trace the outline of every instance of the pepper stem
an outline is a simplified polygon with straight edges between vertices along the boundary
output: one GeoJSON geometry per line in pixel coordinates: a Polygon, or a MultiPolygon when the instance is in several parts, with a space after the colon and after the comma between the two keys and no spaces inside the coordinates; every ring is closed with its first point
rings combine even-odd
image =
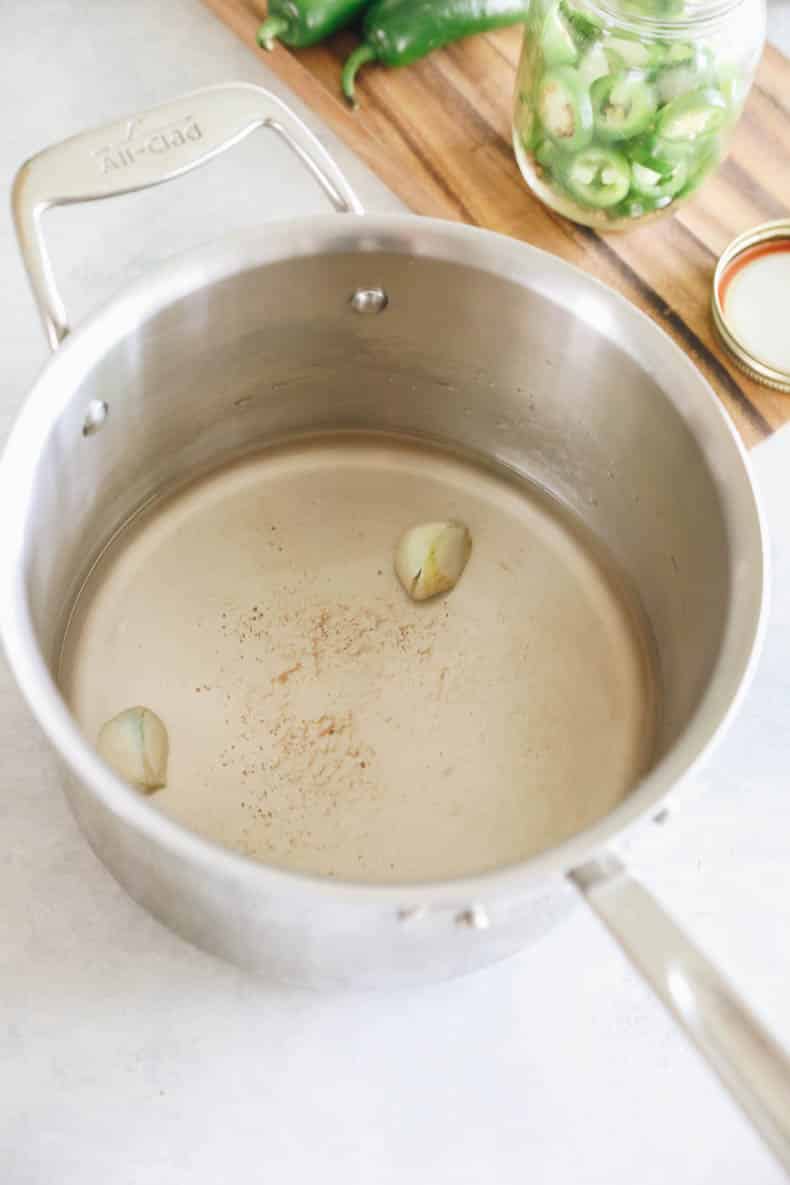
{"type": "Polygon", "coordinates": [[[273,51],[275,40],[288,30],[288,22],[286,18],[281,16],[273,15],[265,20],[258,30],[256,38],[259,45],[267,51],[273,51]]]}
{"type": "Polygon", "coordinates": [[[342,73],[342,90],[347,100],[352,106],[356,106],[355,89],[355,80],[357,72],[361,66],[368,62],[376,60],[377,56],[376,50],[370,45],[363,43],[346,60],[342,73]]]}

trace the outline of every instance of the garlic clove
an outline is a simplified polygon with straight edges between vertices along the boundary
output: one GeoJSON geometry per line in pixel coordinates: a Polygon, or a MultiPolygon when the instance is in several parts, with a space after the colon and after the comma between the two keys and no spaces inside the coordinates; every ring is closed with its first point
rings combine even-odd
{"type": "Polygon", "coordinates": [[[127,709],[103,725],[99,734],[97,747],[100,755],[120,777],[143,790],[150,791],[165,787],[169,747],[168,735],[164,724],[156,714],[145,707],[138,706],[127,709]]]}
{"type": "Polygon", "coordinates": [[[462,523],[450,521],[424,523],[412,527],[404,533],[398,544],[395,556],[395,571],[406,592],[414,601],[423,601],[453,588],[461,576],[470,555],[472,542],[468,528],[462,523]]]}

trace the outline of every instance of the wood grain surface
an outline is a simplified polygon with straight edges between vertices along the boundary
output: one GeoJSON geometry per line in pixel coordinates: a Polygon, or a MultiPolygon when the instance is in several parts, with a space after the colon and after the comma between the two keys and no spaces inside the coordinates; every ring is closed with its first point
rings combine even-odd
{"type": "MultiPolygon", "coordinates": [[[[341,33],[322,45],[295,53],[280,46],[265,56],[266,64],[342,138],[415,213],[458,220],[510,235],[561,255],[624,294],[666,330],[689,353],[714,387],[749,446],[766,437],[790,418],[790,397],[756,384],[736,368],[718,342],[709,311],[711,280],[718,255],[734,236],[754,224],[787,215],[790,204],[790,62],[777,50],[768,46],[727,160],[694,198],[673,217],[624,233],[602,236],[555,215],[530,194],[522,180],[511,147],[511,103],[522,32],[516,28],[466,39],[412,66],[395,71],[373,66],[361,72],[358,87],[360,106],[351,112],[339,93],[340,64],[357,41],[352,33],[341,33]]],[[[266,12],[264,0],[203,0],[245,42],[255,48],[255,33],[266,12]]]]}

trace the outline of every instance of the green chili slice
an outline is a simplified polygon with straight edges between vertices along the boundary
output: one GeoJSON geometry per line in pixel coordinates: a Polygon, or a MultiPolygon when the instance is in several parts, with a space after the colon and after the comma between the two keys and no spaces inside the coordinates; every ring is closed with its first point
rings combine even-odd
{"type": "Polygon", "coordinates": [[[652,198],[641,195],[630,195],[615,206],[609,208],[607,212],[612,219],[626,218],[631,219],[638,219],[670,205],[672,201],[671,197],[652,198]]]}
{"type": "Polygon", "coordinates": [[[664,47],[660,44],[655,42],[647,44],[637,39],[622,34],[617,36],[608,37],[605,42],[605,47],[613,62],[620,62],[629,69],[638,69],[651,70],[660,66],[664,59],[665,53],[664,47]]]}
{"type": "Polygon", "coordinates": [[[537,147],[534,154],[535,159],[542,169],[549,171],[553,171],[557,168],[561,155],[560,151],[557,146],[553,141],[547,139],[542,141],[537,147]]]}
{"type": "Polygon", "coordinates": [[[625,73],[603,77],[593,83],[591,91],[595,130],[602,139],[611,141],[629,139],[641,134],[649,126],[655,115],[658,105],[655,89],[638,70],[625,73]]]}
{"type": "Polygon", "coordinates": [[[729,109],[726,101],[717,90],[707,87],[682,95],[665,106],[662,110],[657,123],[657,132],[660,138],[671,144],[694,144],[719,131],[728,119],[729,109]]]}
{"type": "Polygon", "coordinates": [[[562,1],[561,7],[568,25],[582,48],[594,41],[601,35],[601,25],[599,21],[590,15],[583,12],[562,1]]]}
{"type": "Polygon", "coordinates": [[[546,66],[573,65],[578,59],[579,53],[572,32],[558,3],[550,8],[545,17],[541,34],[541,49],[546,66]]]}
{"type": "Polygon", "coordinates": [[[648,150],[636,148],[630,153],[631,167],[631,187],[641,198],[658,199],[676,196],[687,182],[689,175],[689,165],[686,159],[681,157],[674,160],[654,155],[648,150]]]}
{"type": "MultiPolygon", "coordinates": [[[[657,73],[655,83],[661,104],[666,104],[684,95],[709,84],[712,76],[712,55],[703,47],[691,51],[691,56],[670,61],[668,56],[666,65],[657,73]]],[[[677,46],[678,52],[691,47],[677,46]]]]}
{"type": "Polygon", "coordinates": [[[593,125],[593,112],[589,93],[576,71],[567,66],[560,66],[543,75],[538,88],[537,104],[539,116],[543,126],[551,138],[564,148],[577,149],[584,147],[592,139],[593,125]]]}
{"type": "Polygon", "coordinates": [[[578,72],[580,80],[586,86],[590,88],[595,81],[608,75],[612,72],[610,62],[602,45],[598,43],[590,47],[583,56],[578,66],[578,72]]]}
{"type": "Polygon", "coordinates": [[[721,157],[721,146],[717,136],[713,136],[701,145],[696,153],[691,156],[688,162],[688,179],[679,196],[683,198],[692,195],[715,168],[721,157]]]}
{"type": "Polygon", "coordinates": [[[575,154],[564,168],[563,177],[566,187],[581,204],[595,208],[608,208],[623,200],[629,191],[631,176],[629,162],[622,154],[612,149],[592,145],[575,154]]]}

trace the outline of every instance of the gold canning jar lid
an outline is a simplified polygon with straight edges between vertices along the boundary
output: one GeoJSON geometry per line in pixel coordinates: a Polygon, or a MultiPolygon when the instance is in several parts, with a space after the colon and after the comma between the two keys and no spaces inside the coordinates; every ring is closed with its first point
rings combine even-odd
{"type": "Polygon", "coordinates": [[[712,298],[713,319],[720,336],[736,363],[756,381],[790,394],[790,218],[757,225],[735,238],[720,256],[714,276],[712,298]]]}

